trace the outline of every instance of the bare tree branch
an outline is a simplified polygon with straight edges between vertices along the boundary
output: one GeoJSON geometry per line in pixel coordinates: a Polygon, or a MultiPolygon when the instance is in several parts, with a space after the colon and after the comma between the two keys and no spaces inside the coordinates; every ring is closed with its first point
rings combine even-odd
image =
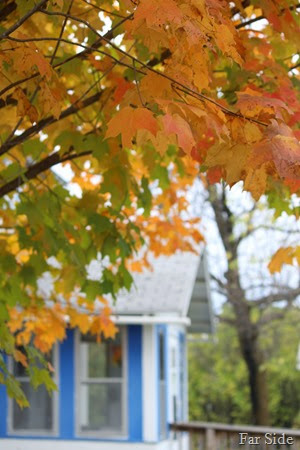
{"type": "Polygon", "coordinates": [[[288,308],[285,308],[280,311],[272,311],[265,314],[259,319],[257,323],[259,327],[265,326],[271,322],[278,320],[284,319],[285,316],[287,312],[288,308]]]}
{"type": "Polygon", "coordinates": [[[236,326],[236,320],[234,319],[230,319],[232,318],[225,317],[221,315],[217,315],[215,316],[220,322],[225,323],[231,326],[236,326]]]}
{"type": "Polygon", "coordinates": [[[210,273],[210,275],[209,275],[211,279],[217,283],[222,289],[226,290],[227,288],[227,283],[222,281],[214,275],[210,273]]]}
{"type": "Polygon", "coordinates": [[[272,304],[278,302],[283,301],[287,301],[289,302],[295,300],[300,294],[300,287],[294,289],[290,288],[287,287],[286,289],[279,292],[273,293],[255,300],[249,301],[252,303],[256,305],[257,306],[264,306],[272,304]]]}

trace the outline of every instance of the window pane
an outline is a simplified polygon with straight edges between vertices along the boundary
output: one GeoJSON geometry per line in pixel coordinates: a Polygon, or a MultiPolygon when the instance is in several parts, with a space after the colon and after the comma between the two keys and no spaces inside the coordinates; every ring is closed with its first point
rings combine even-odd
{"type": "Polygon", "coordinates": [[[18,430],[52,430],[53,424],[53,400],[49,395],[45,387],[41,386],[36,390],[27,382],[21,382],[21,386],[30,404],[30,407],[22,409],[15,403],[13,405],[13,429],[18,430]]]}
{"type": "Polygon", "coordinates": [[[109,340],[99,343],[95,342],[95,338],[89,335],[85,336],[81,336],[80,353],[81,359],[80,363],[81,371],[81,378],[122,378],[122,354],[121,337],[119,333],[114,340],[109,340]]]}
{"type": "Polygon", "coordinates": [[[163,333],[160,333],[159,336],[159,368],[160,380],[165,380],[165,354],[164,341],[164,337],[163,333]]]}
{"type": "Polygon", "coordinates": [[[166,437],[167,431],[167,426],[166,407],[166,385],[164,381],[160,381],[160,387],[159,385],[160,395],[160,437],[162,438],[166,437]]]}
{"type": "Polygon", "coordinates": [[[83,383],[80,387],[80,425],[81,431],[107,431],[122,432],[122,387],[121,383],[95,383],[89,384],[83,383]]]}

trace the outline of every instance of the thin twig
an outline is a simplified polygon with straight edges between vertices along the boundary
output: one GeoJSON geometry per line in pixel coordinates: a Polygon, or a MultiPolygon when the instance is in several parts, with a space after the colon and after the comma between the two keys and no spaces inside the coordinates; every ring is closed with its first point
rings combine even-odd
{"type": "Polygon", "coordinates": [[[87,1],[88,0],[81,0],[88,5],[89,5],[96,9],[109,15],[125,19],[127,19],[127,17],[117,13],[109,11],[103,8],[102,8],[95,4],[87,1]]]}
{"type": "Polygon", "coordinates": [[[145,105],[143,101],[139,87],[139,83],[137,79],[136,72],[135,62],[133,61],[134,74],[135,78],[136,86],[139,98],[142,106],[145,107],[145,105]]]}
{"type": "MultiPolygon", "coordinates": [[[[81,46],[84,50],[73,55],[60,62],[53,65],[54,69],[58,68],[71,61],[78,58],[84,58],[90,54],[94,51],[100,46],[103,39],[101,37],[94,42],[91,47],[85,46],[81,46]]],[[[4,88],[0,92],[0,97],[7,92],[17,86],[33,79],[41,75],[38,71],[22,79],[14,82],[4,88]]],[[[123,19],[110,29],[103,37],[108,37],[113,36],[113,32],[127,20],[128,20],[134,15],[132,14],[125,19],[123,19]]],[[[75,44],[79,45],[78,43],[75,44]]]]}
{"type": "MultiPolygon", "coordinates": [[[[52,65],[59,47],[61,41],[60,41],[63,35],[68,19],[69,18],[65,17],[61,28],[57,43],[56,44],[54,51],[51,57],[50,65],[52,65]]],[[[69,5],[67,13],[69,14],[71,10],[74,0],[71,0],[71,1],[69,5]]]]}
{"type": "MultiPolygon", "coordinates": [[[[101,36],[99,32],[85,20],[79,18],[65,13],[57,12],[41,11],[47,15],[59,15],[67,17],[72,20],[79,22],[85,25],[92,31],[99,36],[113,48],[118,52],[128,57],[133,61],[140,64],[142,67],[146,68],[151,71],[183,88],[188,92],[193,94],[197,96],[201,99],[213,104],[222,110],[226,114],[232,115],[243,118],[252,122],[254,122],[266,127],[269,125],[264,122],[241,115],[243,114],[233,112],[216,101],[211,98],[188,87],[178,81],[167,75],[153,68],[148,66],[137,58],[129,54],[124,50],[120,48],[109,39],[104,36],[101,36]]],[[[112,59],[117,60],[111,55],[107,55],[112,59]]]]}

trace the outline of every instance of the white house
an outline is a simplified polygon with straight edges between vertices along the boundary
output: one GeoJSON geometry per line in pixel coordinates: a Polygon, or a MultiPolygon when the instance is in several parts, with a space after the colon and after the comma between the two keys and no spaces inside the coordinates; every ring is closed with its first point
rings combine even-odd
{"type": "Polygon", "coordinates": [[[55,347],[52,353],[52,362],[59,391],[50,398],[42,386],[36,392],[30,385],[24,369],[18,363],[11,367],[29,399],[32,407],[22,410],[7,397],[4,387],[0,385],[0,450],[187,450],[187,442],[169,431],[169,423],[187,420],[187,371],[186,340],[188,332],[211,332],[212,322],[206,265],[198,256],[186,253],[167,257],[161,257],[153,262],[154,271],[135,275],[135,288],[128,294],[120,297],[114,307],[114,317],[121,331],[116,339],[97,344],[91,336],[80,335],[79,331],[69,330],[65,341],[55,347]]]}

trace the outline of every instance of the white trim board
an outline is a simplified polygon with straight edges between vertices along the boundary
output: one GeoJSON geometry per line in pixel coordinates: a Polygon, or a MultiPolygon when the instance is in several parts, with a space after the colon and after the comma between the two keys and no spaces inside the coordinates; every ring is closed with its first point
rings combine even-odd
{"type": "Polygon", "coordinates": [[[180,450],[187,450],[189,447],[180,445],[178,441],[165,441],[158,443],[145,443],[123,442],[106,442],[82,440],[72,440],[64,441],[66,440],[24,439],[0,439],[0,448],[4,450],[53,450],[54,447],[57,450],[180,450]]]}
{"type": "Polygon", "coordinates": [[[157,387],[157,362],[156,353],[155,330],[155,325],[144,325],[143,330],[142,341],[143,345],[142,352],[142,372],[143,376],[142,387],[143,421],[143,440],[146,442],[155,442],[158,438],[158,429],[157,412],[158,408],[157,387]]]}
{"type": "Polygon", "coordinates": [[[147,325],[158,324],[172,324],[188,326],[191,324],[191,320],[187,317],[167,315],[126,315],[111,315],[112,322],[113,321],[119,325],[124,324],[130,325],[139,324],[147,325]]]}

